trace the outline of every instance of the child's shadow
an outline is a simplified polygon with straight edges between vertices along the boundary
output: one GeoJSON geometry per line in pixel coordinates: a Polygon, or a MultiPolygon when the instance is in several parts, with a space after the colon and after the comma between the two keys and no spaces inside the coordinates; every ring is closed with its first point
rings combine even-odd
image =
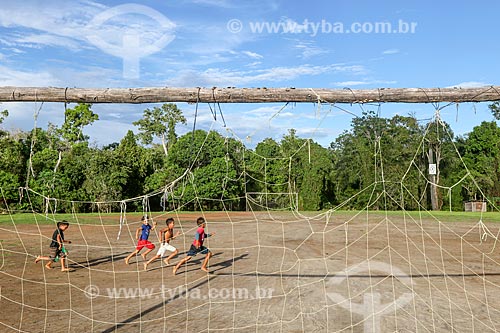
{"type": "MultiPolygon", "coordinates": [[[[248,255],[247,253],[243,254],[236,257],[231,258],[224,261],[214,263],[210,263],[216,255],[219,255],[223,253],[221,251],[220,253],[214,254],[211,259],[208,266],[210,273],[212,274],[220,270],[223,270],[227,268],[232,266],[237,261],[245,259],[248,255]],[[215,267],[220,267],[216,269],[212,269],[215,267]]],[[[187,263],[186,268],[183,272],[187,272],[194,271],[199,269],[199,267],[194,268],[196,267],[191,268],[191,267],[196,265],[197,266],[201,264],[204,259],[204,257],[202,257],[196,260],[192,260],[187,263]]]]}
{"type": "Polygon", "coordinates": [[[232,264],[240,260],[242,260],[246,258],[249,254],[247,253],[240,255],[231,259],[230,259],[220,262],[215,263],[209,266],[211,268],[215,267],[219,267],[221,268],[214,269],[210,269],[211,273],[214,273],[220,270],[223,270],[232,266],[232,264]]]}
{"type": "MultiPolygon", "coordinates": [[[[182,259],[188,251],[187,251],[177,255],[174,259],[171,260],[169,266],[164,265],[163,263],[163,259],[162,257],[161,264],[162,265],[152,268],[148,267],[148,271],[152,271],[167,268],[172,268],[177,264],[178,260],[182,260],[182,259]]],[[[201,264],[201,263],[205,258],[204,254],[200,257],[195,259],[193,259],[187,262],[186,267],[195,264],[201,264]]],[[[220,255],[224,253],[223,252],[219,252],[212,255],[212,258],[220,255]]]]}
{"type": "Polygon", "coordinates": [[[118,261],[123,259],[127,257],[128,252],[122,252],[124,253],[110,255],[98,258],[95,258],[79,262],[74,262],[68,265],[68,268],[74,269],[76,270],[86,268],[88,268],[111,262],[118,261]]]}

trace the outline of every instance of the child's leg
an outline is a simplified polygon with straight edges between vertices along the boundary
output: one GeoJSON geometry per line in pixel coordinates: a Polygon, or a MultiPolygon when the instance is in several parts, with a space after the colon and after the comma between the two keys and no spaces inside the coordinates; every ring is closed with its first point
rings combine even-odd
{"type": "Polygon", "coordinates": [[[188,261],[193,257],[190,256],[188,256],[186,257],[180,261],[179,262],[175,267],[174,265],[173,271],[173,275],[176,275],[177,270],[179,269],[181,265],[182,265],[188,261]]]}
{"type": "Polygon", "coordinates": [[[212,254],[209,250],[209,253],[208,251],[204,260],[201,268],[203,271],[208,272],[207,266],[208,262],[212,255],[212,254]]]}
{"type": "Polygon", "coordinates": [[[151,252],[154,248],[149,248],[140,256],[142,256],[145,261],[146,259],[147,254],[151,252]]]}
{"type": "Polygon", "coordinates": [[[147,270],[147,266],[152,262],[157,259],[161,257],[160,255],[155,255],[155,256],[150,259],[150,260],[145,263],[144,264],[144,270],[147,270]]]}
{"type": "Polygon", "coordinates": [[[53,260],[50,257],[46,256],[37,256],[36,260],[35,258],[35,263],[37,263],[42,260],[53,260]]]}
{"type": "Polygon", "coordinates": [[[66,272],[64,271],[69,271],[69,269],[65,267],[65,263],[66,259],[65,257],[60,257],[61,265],[61,271],[66,272]]]}
{"type": "Polygon", "coordinates": [[[136,248],[136,250],[132,252],[129,256],[128,255],[126,259],[125,257],[125,262],[128,266],[129,263],[129,260],[135,255],[138,253],[139,253],[140,250],[137,250],[136,248]]]}
{"type": "Polygon", "coordinates": [[[165,259],[164,258],[164,263],[168,266],[170,264],[170,260],[178,254],[178,250],[176,249],[170,256],[165,259]]]}
{"type": "Polygon", "coordinates": [[[49,257],[49,259],[47,263],[46,265],[45,263],[45,268],[48,269],[52,269],[51,265],[54,261],[54,259],[49,257]]]}

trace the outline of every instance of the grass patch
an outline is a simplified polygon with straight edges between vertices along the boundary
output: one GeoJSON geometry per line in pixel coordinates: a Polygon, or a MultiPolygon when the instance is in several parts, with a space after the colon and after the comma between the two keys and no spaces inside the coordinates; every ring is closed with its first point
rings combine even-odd
{"type": "MultiPolygon", "coordinates": [[[[10,215],[6,214],[0,215],[0,226],[8,226],[24,224],[54,225],[56,221],[66,220],[72,224],[91,225],[118,225],[120,218],[120,213],[108,213],[104,214],[92,213],[79,213],[76,217],[72,214],[49,214],[49,215],[33,213],[17,213],[10,215]]],[[[375,218],[377,219],[385,217],[402,219],[404,216],[417,220],[449,222],[467,222],[472,223],[481,221],[486,222],[500,222],[500,212],[487,212],[483,213],[475,212],[424,211],[369,211],[369,219],[375,218]]],[[[336,211],[333,216],[348,219],[357,214],[359,219],[366,216],[366,211],[336,211]]],[[[126,215],[128,223],[140,222],[142,212],[131,212],[126,215]]],[[[155,217],[160,215],[163,217],[167,215],[176,217],[173,213],[153,212],[151,216],[155,217]]],[[[179,214],[186,215],[193,215],[193,218],[201,215],[201,212],[179,212],[179,214]]],[[[303,212],[310,216],[317,215],[319,212],[303,212]]],[[[208,218],[212,212],[205,212],[208,218]]],[[[221,212],[213,212],[219,214],[221,212]]]]}
{"type": "MultiPolygon", "coordinates": [[[[6,214],[4,215],[0,215],[0,226],[6,226],[16,224],[29,224],[54,225],[58,221],[65,220],[72,224],[80,224],[99,225],[103,224],[105,225],[118,224],[120,217],[119,213],[100,214],[96,213],[80,213],[76,215],[70,214],[49,214],[49,215],[33,213],[19,213],[10,215],[6,214]]],[[[142,213],[127,213],[127,221],[130,222],[140,221],[142,213]]]]}

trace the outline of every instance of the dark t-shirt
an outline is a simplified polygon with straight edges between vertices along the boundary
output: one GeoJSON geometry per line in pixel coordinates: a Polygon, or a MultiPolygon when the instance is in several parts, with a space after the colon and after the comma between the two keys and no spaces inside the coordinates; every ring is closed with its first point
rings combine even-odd
{"type": "Polygon", "coordinates": [[[52,236],[52,241],[50,245],[50,247],[54,248],[58,248],[59,246],[59,244],[57,240],[57,236],[60,235],[61,242],[62,241],[64,241],[64,235],[63,231],[58,228],[54,231],[54,232],[52,236]]]}

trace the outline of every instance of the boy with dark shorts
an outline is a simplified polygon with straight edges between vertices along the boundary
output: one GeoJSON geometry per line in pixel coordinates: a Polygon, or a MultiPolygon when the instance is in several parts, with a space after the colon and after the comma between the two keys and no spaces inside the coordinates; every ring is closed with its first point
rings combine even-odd
{"type": "Polygon", "coordinates": [[[147,216],[143,216],[141,220],[143,225],[136,230],[136,239],[139,240],[135,250],[125,259],[125,263],[128,265],[130,260],[133,256],[137,254],[145,247],[147,248],[147,251],[142,254],[141,255],[145,261],[148,253],[152,251],[156,246],[148,240],[150,232],[156,228],[156,222],[153,222],[153,226],[149,225],[147,216]]]}
{"type": "Polygon", "coordinates": [[[195,238],[191,246],[189,251],[187,252],[187,256],[178,263],[173,269],[173,275],[175,275],[180,266],[181,266],[199,253],[205,254],[205,258],[202,265],[201,269],[206,272],[209,272],[207,268],[208,262],[212,255],[209,249],[203,246],[204,239],[215,235],[215,232],[211,234],[206,234],[205,229],[206,223],[204,217],[199,217],[197,220],[198,227],[195,236],[195,238]]]}
{"type": "Polygon", "coordinates": [[[50,245],[50,249],[49,256],[38,256],[35,260],[35,264],[42,260],[48,260],[48,263],[44,266],[48,269],[52,269],[51,264],[59,259],[60,259],[61,263],[61,271],[65,272],[70,270],[65,267],[66,251],[64,247],[64,243],[68,243],[71,244],[71,241],[64,239],[64,231],[69,227],[69,223],[66,221],[61,221],[57,223],[57,228],[54,232],[52,236],[52,240],[50,245]]]}

